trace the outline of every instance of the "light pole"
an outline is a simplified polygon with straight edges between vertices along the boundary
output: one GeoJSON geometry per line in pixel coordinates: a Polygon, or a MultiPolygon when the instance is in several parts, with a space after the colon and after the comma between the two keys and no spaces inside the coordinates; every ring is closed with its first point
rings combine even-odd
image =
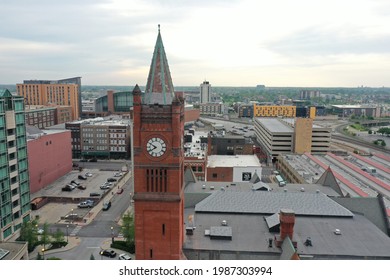
{"type": "Polygon", "coordinates": [[[45,254],[44,256],[45,249],[43,248],[41,249],[42,253],[43,261],[45,258],[45,254]]]}
{"type": "Polygon", "coordinates": [[[69,237],[68,232],[69,226],[67,223],[66,227],[66,231],[67,241],[68,244],[68,235],[69,237]]]}
{"type": "Polygon", "coordinates": [[[74,209],[72,207],[71,212],[71,218],[73,224],[73,220],[74,216],[73,213],[74,209]]]}
{"type": "Polygon", "coordinates": [[[114,243],[114,237],[113,226],[111,226],[111,233],[112,243],[114,243]]]}

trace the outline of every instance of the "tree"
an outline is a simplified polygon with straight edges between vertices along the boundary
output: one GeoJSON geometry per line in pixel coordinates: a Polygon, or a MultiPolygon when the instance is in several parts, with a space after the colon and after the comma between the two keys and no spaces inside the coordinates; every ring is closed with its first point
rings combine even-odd
{"type": "Polygon", "coordinates": [[[127,245],[131,246],[132,243],[134,243],[135,231],[134,223],[134,219],[133,215],[129,212],[128,212],[124,214],[122,218],[122,226],[120,231],[122,234],[124,238],[127,245]]]}
{"type": "Polygon", "coordinates": [[[49,232],[49,226],[47,222],[45,222],[43,226],[43,230],[42,234],[40,238],[40,242],[43,246],[44,249],[46,249],[45,246],[51,243],[49,232]]]}
{"type": "Polygon", "coordinates": [[[23,222],[21,228],[19,240],[22,241],[26,241],[28,244],[28,251],[31,252],[33,251],[35,247],[38,243],[38,232],[37,234],[38,221],[36,218],[35,220],[23,222]]]}
{"type": "Polygon", "coordinates": [[[60,229],[57,229],[56,232],[51,235],[51,237],[53,238],[52,242],[51,240],[52,248],[60,248],[67,245],[67,242],[65,241],[64,234],[60,229]]]}
{"type": "Polygon", "coordinates": [[[95,260],[95,258],[93,254],[91,252],[90,259],[91,260],[95,260]]]}

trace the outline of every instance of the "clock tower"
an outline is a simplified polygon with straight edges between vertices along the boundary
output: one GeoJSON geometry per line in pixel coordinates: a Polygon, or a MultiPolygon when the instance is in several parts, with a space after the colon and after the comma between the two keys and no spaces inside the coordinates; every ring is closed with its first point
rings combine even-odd
{"type": "Polygon", "coordinates": [[[184,218],[184,159],[183,145],[184,127],[184,96],[175,94],[159,27],[157,39],[152,59],[145,92],[141,92],[137,84],[133,91],[133,113],[134,193],[135,231],[135,238],[136,260],[149,260],[152,259],[161,260],[182,259],[183,230],[184,218]]]}

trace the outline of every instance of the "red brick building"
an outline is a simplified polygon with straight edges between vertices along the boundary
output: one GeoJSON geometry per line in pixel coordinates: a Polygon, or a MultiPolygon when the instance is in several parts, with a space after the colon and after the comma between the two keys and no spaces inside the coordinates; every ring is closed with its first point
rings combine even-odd
{"type": "Polygon", "coordinates": [[[37,133],[30,134],[27,144],[30,184],[30,192],[34,193],[46,186],[52,183],[72,170],[72,159],[71,136],[71,131],[55,131],[49,130],[45,131],[45,135],[37,130],[37,133]]]}
{"type": "Polygon", "coordinates": [[[149,259],[161,260],[182,259],[182,248],[184,237],[184,154],[183,144],[184,126],[184,97],[174,93],[172,81],[161,35],[159,30],[148,78],[145,93],[141,92],[137,84],[133,91],[133,109],[134,131],[133,141],[134,153],[134,189],[135,233],[136,260],[149,259]]]}

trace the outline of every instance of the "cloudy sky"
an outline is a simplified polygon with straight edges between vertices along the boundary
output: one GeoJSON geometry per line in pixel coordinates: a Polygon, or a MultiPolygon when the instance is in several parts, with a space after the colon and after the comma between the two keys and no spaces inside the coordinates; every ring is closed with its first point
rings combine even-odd
{"type": "Polygon", "coordinates": [[[390,0],[231,0],[72,0],[60,1],[52,0],[0,0],[1,19],[0,38],[0,84],[15,84],[27,79],[59,79],[81,75],[83,85],[145,85],[155,43],[159,24],[172,75],[174,86],[197,86],[206,79],[214,86],[253,86],[260,84],[275,86],[327,87],[338,86],[353,87],[362,85],[373,87],[390,86],[390,0]]]}

